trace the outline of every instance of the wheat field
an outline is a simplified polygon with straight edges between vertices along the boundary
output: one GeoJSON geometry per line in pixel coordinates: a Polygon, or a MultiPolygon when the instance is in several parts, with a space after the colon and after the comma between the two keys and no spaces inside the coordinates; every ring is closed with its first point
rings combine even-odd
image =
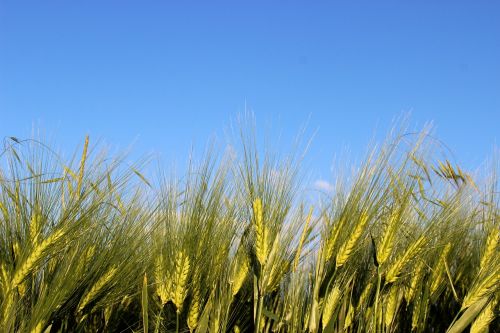
{"type": "Polygon", "coordinates": [[[346,332],[499,332],[500,280],[500,214],[497,161],[472,174],[449,160],[439,158],[427,129],[417,134],[404,135],[395,130],[385,142],[371,149],[362,163],[334,174],[334,191],[319,194],[309,188],[297,153],[284,156],[260,152],[252,135],[241,135],[241,148],[235,156],[210,150],[200,162],[191,161],[184,175],[173,175],[161,168],[152,176],[145,177],[147,166],[143,159],[131,164],[124,155],[111,156],[87,139],[72,159],[64,159],[39,139],[5,138],[0,163],[0,331],[5,332],[346,332]]]}

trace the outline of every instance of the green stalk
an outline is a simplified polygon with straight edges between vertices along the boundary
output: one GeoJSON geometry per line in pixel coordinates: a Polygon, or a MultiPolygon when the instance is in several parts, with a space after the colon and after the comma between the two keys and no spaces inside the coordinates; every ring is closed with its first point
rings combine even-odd
{"type": "Polygon", "coordinates": [[[255,333],[260,333],[260,325],[262,312],[264,300],[264,298],[259,292],[259,296],[257,310],[255,326],[255,333]]]}
{"type": "Polygon", "coordinates": [[[176,311],[176,333],[179,333],[179,311],[176,311]]]}
{"type": "Polygon", "coordinates": [[[263,268],[261,265],[260,269],[260,273],[258,279],[258,280],[255,286],[257,287],[257,298],[258,296],[257,306],[254,325],[255,325],[255,333],[260,333],[260,325],[261,319],[264,300],[264,296],[262,290],[263,290],[262,283],[263,268]]]}
{"type": "Polygon", "coordinates": [[[377,266],[377,286],[375,298],[374,311],[374,324],[375,332],[378,332],[378,317],[377,319],[378,311],[378,306],[379,296],[381,284],[381,275],[379,266],[377,266]]]}

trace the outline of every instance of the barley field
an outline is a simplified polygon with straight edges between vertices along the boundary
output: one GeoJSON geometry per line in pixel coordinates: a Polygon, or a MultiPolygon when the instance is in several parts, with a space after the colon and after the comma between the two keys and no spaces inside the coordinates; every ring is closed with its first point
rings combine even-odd
{"type": "Polygon", "coordinates": [[[4,138],[0,160],[0,332],[10,332],[328,332],[499,332],[500,276],[500,210],[496,159],[473,173],[436,153],[436,145],[426,129],[416,135],[393,131],[384,142],[372,148],[362,163],[341,169],[333,175],[335,188],[329,193],[310,190],[299,153],[281,154],[261,153],[252,134],[242,134],[237,154],[217,153],[217,149],[209,150],[201,161],[192,160],[185,173],[178,175],[160,166],[155,173],[144,159],[131,164],[125,155],[105,153],[87,137],[72,159],[64,159],[40,139],[4,138]]]}

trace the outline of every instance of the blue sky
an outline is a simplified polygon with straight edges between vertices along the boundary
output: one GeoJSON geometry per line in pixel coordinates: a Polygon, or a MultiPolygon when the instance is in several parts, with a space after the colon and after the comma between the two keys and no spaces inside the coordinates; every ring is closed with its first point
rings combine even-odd
{"type": "Polygon", "coordinates": [[[474,168],[488,157],[500,136],[500,1],[400,1],[396,2],[376,1],[226,1],[0,1],[0,136],[29,137],[33,125],[44,130],[64,151],[71,152],[87,133],[117,147],[126,147],[135,141],[134,151],[139,154],[157,152],[167,160],[185,160],[192,145],[201,150],[209,138],[216,136],[223,142],[226,130],[246,108],[255,112],[259,131],[275,139],[280,132],[284,145],[306,124],[308,134],[316,133],[308,155],[308,166],[315,177],[328,179],[333,158],[347,146],[355,157],[362,155],[374,134],[384,136],[393,119],[405,112],[411,112],[410,125],[415,128],[434,120],[437,136],[447,144],[459,162],[474,168]]]}

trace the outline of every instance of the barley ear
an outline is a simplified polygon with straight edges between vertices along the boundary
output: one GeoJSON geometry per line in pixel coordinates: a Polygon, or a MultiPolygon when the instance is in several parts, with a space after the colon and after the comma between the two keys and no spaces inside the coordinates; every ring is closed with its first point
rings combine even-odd
{"type": "Polygon", "coordinates": [[[36,326],[31,330],[31,333],[42,333],[43,326],[43,322],[39,321],[41,322],[38,322],[36,326]]]}
{"type": "Polygon", "coordinates": [[[498,301],[498,296],[497,298],[492,299],[480,313],[476,318],[473,323],[470,329],[470,333],[488,333],[488,328],[491,322],[495,319],[495,315],[494,310],[496,305],[498,301]]]}
{"type": "Polygon", "coordinates": [[[267,245],[268,231],[264,223],[263,218],[262,202],[258,197],[253,204],[253,208],[255,228],[255,250],[256,256],[259,262],[262,266],[266,264],[265,263],[267,258],[268,247],[267,245]]]}
{"type": "Polygon", "coordinates": [[[102,290],[114,277],[117,271],[117,268],[113,266],[107,272],[107,273],[100,277],[97,281],[92,287],[84,296],[80,302],[78,308],[78,312],[81,312],[102,290]]]}
{"type": "Polygon", "coordinates": [[[325,301],[323,309],[322,318],[322,325],[323,331],[327,325],[328,325],[339,302],[342,294],[340,289],[338,285],[336,283],[335,285],[328,295],[325,301]]]}
{"type": "Polygon", "coordinates": [[[183,306],[184,300],[187,294],[187,286],[188,278],[190,267],[189,256],[185,255],[183,251],[179,251],[176,258],[175,277],[174,281],[175,285],[173,289],[172,301],[176,307],[177,314],[181,312],[183,306]]]}
{"type": "Polygon", "coordinates": [[[197,328],[200,312],[200,306],[201,296],[199,283],[197,280],[193,287],[192,298],[188,314],[188,321],[187,319],[188,326],[191,332],[192,332],[197,328]]]}
{"type": "Polygon", "coordinates": [[[80,164],[79,172],[77,186],[77,192],[76,190],[77,195],[80,195],[81,191],[82,183],[84,174],[85,164],[87,157],[87,153],[89,141],[89,136],[87,135],[85,139],[85,141],[84,145],[81,159],[80,164]]]}
{"type": "Polygon", "coordinates": [[[165,272],[164,263],[164,259],[163,254],[160,254],[156,260],[155,266],[154,275],[156,286],[156,292],[160,299],[163,306],[170,300],[171,296],[171,290],[170,285],[171,280],[169,276],[165,272]]]}
{"type": "Polygon", "coordinates": [[[425,272],[425,262],[421,259],[417,264],[415,269],[412,275],[409,286],[406,288],[405,293],[405,298],[408,303],[410,303],[413,299],[414,298],[418,288],[419,284],[424,276],[425,272]]]}
{"type": "Polygon", "coordinates": [[[340,267],[345,264],[345,263],[349,258],[353,251],[356,244],[358,240],[365,231],[365,227],[368,221],[369,216],[365,213],[363,213],[360,218],[353,232],[349,238],[346,243],[344,243],[337,254],[336,259],[336,267],[340,267]]]}
{"type": "Polygon", "coordinates": [[[492,228],[487,238],[482,257],[481,256],[480,267],[480,271],[484,270],[487,265],[491,260],[494,255],[495,251],[497,251],[497,249],[500,239],[500,229],[496,228],[492,228]]]}
{"type": "Polygon", "coordinates": [[[325,244],[325,251],[324,253],[325,257],[325,261],[327,261],[332,257],[340,232],[343,227],[345,219],[342,218],[340,221],[333,226],[332,235],[327,238],[325,244]]]}
{"type": "Polygon", "coordinates": [[[34,247],[38,242],[38,238],[40,230],[40,223],[41,217],[39,213],[33,212],[32,216],[31,217],[31,222],[29,227],[30,237],[31,242],[34,247]]]}
{"type": "Polygon", "coordinates": [[[11,282],[11,288],[13,289],[19,286],[24,279],[29,275],[46,250],[51,246],[55,244],[64,234],[64,230],[60,229],[51,234],[50,236],[36,246],[34,248],[23,264],[19,266],[14,275],[11,282]]]}
{"type": "Polygon", "coordinates": [[[238,293],[242,286],[247,276],[249,271],[249,267],[247,261],[247,259],[243,254],[239,260],[237,260],[237,263],[233,272],[233,277],[231,282],[231,286],[232,296],[234,296],[238,293]]]}
{"type": "Polygon", "coordinates": [[[443,250],[438,260],[438,262],[435,268],[434,269],[432,276],[432,282],[430,288],[430,293],[431,297],[435,296],[436,292],[438,292],[439,289],[444,279],[446,272],[445,273],[445,268],[447,257],[451,249],[451,243],[448,243],[443,250]]]}
{"type": "Polygon", "coordinates": [[[379,246],[377,248],[377,260],[380,266],[385,263],[389,257],[392,251],[394,243],[395,236],[399,220],[398,219],[397,211],[395,209],[392,213],[387,224],[385,226],[379,246]]]}
{"type": "Polygon", "coordinates": [[[387,272],[386,277],[386,283],[393,283],[399,279],[401,272],[411,260],[413,260],[414,256],[419,253],[425,243],[426,239],[424,235],[421,235],[416,241],[409,246],[406,250],[391,266],[387,272]]]}
{"type": "Polygon", "coordinates": [[[311,207],[309,211],[309,213],[306,219],[306,222],[303,229],[296,252],[294,260],[293,269],[294,273],[297,269],[301,254],[303,245],[304,244],[307,233],[312,216],[313,211],[313,207],[311,207]]]}
{"type": "Polygon", "coordinates": [[[468,292],[463,300],[461,310],[467,308],[482,299],[490,296],[490,294],[494,292],[500,282],[500,264],[497,269],[493,270],[490,274],[484,277],[475,284],[468,292]]]}
{"type": "Polygon", "coordinates": [[[384,321],[387,331],[391,331],[389,329],[391,326],[393,322],[398,310],[400,302],[399,293],[399,288],[396,286],[392,286],[390,289],[389,294],[386,299],[384,321]]]}
{"type": "Polygon", "coordinates": [[[447,333],[459,333],[465,330],[467,326],[471,324],[488,303],[489,299],[488,297],[485,297],[470,305],[464,313],[454,322],[450,326],[447,331],[447,333]]]}

